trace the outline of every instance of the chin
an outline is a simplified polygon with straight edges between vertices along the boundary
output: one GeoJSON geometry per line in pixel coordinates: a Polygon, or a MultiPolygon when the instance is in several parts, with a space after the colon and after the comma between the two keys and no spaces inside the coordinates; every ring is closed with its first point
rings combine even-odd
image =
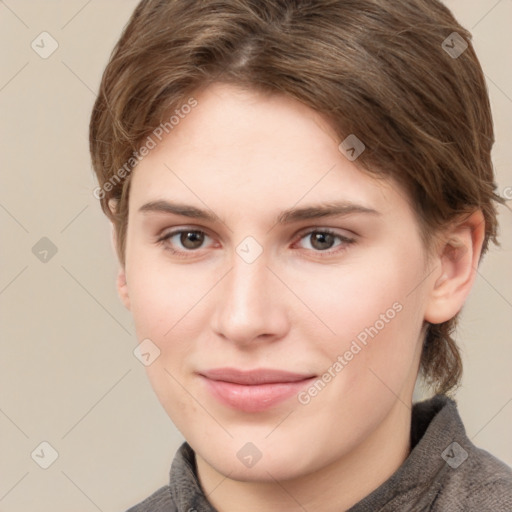
{"type": "Polygon", "coordinates": [[[319,468],[310,452],[302,452],[292,445],[272,446],[271,442],[266,444],[262,442],[253,444],[249,441],[241,441],[239,437],[224,444],[209,439],[204,446],[204,441],[195,444],[189,443],[194,450],[198,454],[216,471],[234,480],[248,482],[269,482],[289,480],[301,477],[319,468]]]}
{"type": "Polygon", "coordinates": [[[262,459],[251,468],[245,468],[238,462],[228,463],[220,457],[211,463],[207,461],[216,471],[227,477],[229,475],[230,479],[242,482],[266,482],[271,483],[276,481],[284,481],[294,479],[302,476],[302,472],[296,468],[292,471],[289,464],[285,465],[281,462],[277,462],[273,463],[262,459]]]}

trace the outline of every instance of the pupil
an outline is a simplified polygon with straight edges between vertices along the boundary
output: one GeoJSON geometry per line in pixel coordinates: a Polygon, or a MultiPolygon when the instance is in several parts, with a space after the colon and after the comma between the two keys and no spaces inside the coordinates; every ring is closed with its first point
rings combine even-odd
{"type": "Polygon", "coordinates": [[[320,247],[316,247],[320,249],[330,248],[325,246],[325,245],[329,246],[331,245],[333,236],[331,234],[327,233],[322,233],[318,232],[314,234],[314,247],[316,243],[320,243],[320,247]]]}
{"type": "Polygon", "coordinates": [[[191,242],[193,247],[191,248],[196,248],[197,245],[200,245],[201,241],[201,237],[199,233],[197,232],[191,231],[193,232],[187,232],[182,234],[182,238],[181,243],[182,241],[183,245],[187,247],[187,242],[191,242]],[[195,241],[197,243],[194,245],[195,241]]]}

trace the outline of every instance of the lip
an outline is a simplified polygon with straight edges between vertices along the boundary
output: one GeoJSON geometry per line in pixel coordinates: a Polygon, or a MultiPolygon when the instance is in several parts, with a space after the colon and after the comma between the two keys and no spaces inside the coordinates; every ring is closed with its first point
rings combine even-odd
{"type": "Polygon", "coordinates": [[[199,375],[212,395],[224,405],[246,412],[260,412],[273,407],[296,394],[316,377],[315,375],[294,373],[286,371],[270,369],[259,369],[247,371],[242,371],[232,368],[219,368],[200,372],[199,375]]]}

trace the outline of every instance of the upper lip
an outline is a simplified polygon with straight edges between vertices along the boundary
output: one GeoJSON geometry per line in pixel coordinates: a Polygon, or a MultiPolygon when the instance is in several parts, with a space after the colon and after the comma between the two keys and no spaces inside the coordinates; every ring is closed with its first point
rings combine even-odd
{"type": "Polygon", "coordinates": [[[275,383],[295,382],[315,377],[311,374],[302,374],[273,369],[257,369],[244,371],[233,368],[217,368],[199,372],[199,374],[208,378],[208,379],[246,385],[253,385],[275,383]]]}

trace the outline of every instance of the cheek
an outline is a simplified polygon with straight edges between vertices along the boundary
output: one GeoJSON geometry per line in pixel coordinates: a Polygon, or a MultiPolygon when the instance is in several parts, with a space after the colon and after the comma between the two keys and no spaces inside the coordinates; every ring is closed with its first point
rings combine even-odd
{"type": "Polygon", "coordinates": [[[191,279],[190,270],[175,264],[171,264],[161,257],[157,259],[151,256],[151,251],[132,251],[131,259],[134,263],[131,267],[127,267],[127,278],[129,285],[129,290],[131,309],[139,338],[144,337],[152,337],[163,342],[171,338],[175,329],[182,329],[182,320],[186,323],[187,317],[194,314],[193,307],[199,303],[208,289],[208,283],[203,279],[191,279]]]}
{"type": "Polygon", "coordinates": [[[170,366],[164,358],[160,357],[150,366],[146,368],[147,375],[151,385],[160,403],[178,430],[185,436],[194,420],[203,415],[204,411],[200,406],[198,401],[190,398],[194,396],[193,392],[189,391],[190,386],[188,382],[184,380],[179,363],[176,368],[170,366]]]}
{"type": "Polygon", "coordinates": [[[158,347],[159,355],[146,369],[147,376],[158,399],[180,432],[192,418],[199,413],[196,402],[190,399],[186,377],[189,372],[188,362],[196,344],[193,342],[199,337],[194,320],[202,307],[197,303],[206,290],[198,290],[186,282],[182,272],[163,272],[161,268],[154,268],[141,262],[138,267],[139,273],[132,275],[131,287],[132,299],[132,312],[138,341],[148,338],[158,347]]]}
{"type": "Polygon", "coordinates": [[[326,361],[335,362],[342,355],[345,375],[344,381],[346,386],[353,387],[360,384],[362,380],[376,378],[369,369],[398,386],[400,381],[409,370],[414,359],[418,336],[421,325],[421,298],[419,292],[411,293],[423,276],[416,259],[412,258],[406,263],[399,251],[386,253],[381,251],[379,261],[372,264],[367,262],[342,273],[337,281],[331,278],[325,282],[333,283],[324,294],[318,293],[312,294],[304,288],[303,293],[307,296],[313,310],[320,312],[322,332],[326,333],[322,338],[322,350],[326,361]]]}
{"type": "Polygon", "coordinates": [[[324,282],[330,284],[321,290],[310,288],[309,284],[305,283],[305,288],[298,292],[318,315],[318,319],[323,321],[326,332],[331,331],[333,341],[336,337],[353,338],[378,321],[380,326],[380,316],[390,310],[388,316],[394,317],[393,303],[404,301],[403,287],[399,277],[399,273],[389,269],[386,273],[379,269],[373,269],[363,266],[340,272],[338,276],[326,275],[324,282]]]}

